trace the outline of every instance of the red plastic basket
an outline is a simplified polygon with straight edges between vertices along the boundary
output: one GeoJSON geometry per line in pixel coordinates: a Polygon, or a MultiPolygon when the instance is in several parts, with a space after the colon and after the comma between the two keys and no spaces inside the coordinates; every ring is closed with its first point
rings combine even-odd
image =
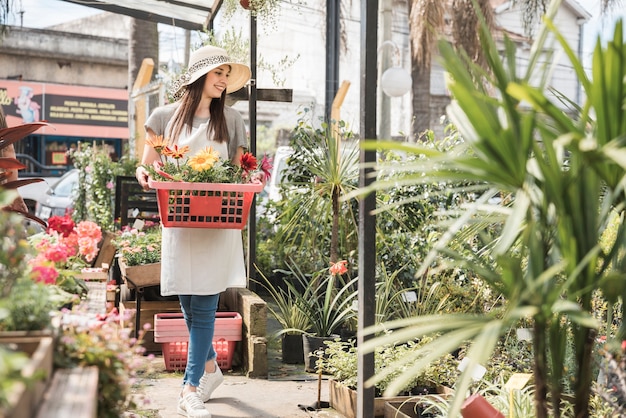
{"type": "MultiPolygon", "coordinates": [[[[154,315],[154,341],[162,344],[162,350],[166,370],[171,371],[185,370],[187,360],[187,347],[189,335],[182,313],[159,313],[154,315]]],[[[237,342],[242,340],[242,316],[236,312],[216,312],[215,329],[214,338],[212,343],[217,355],[216,361],[221,370],[229,370],[232,366],[233,358],[237,342]]]]}
{"type": "Polygon", "coordinates": [[[180,371],[185,369],[187,361],[188,341],[176,341],[172,342],[162,343],[162,350],[166,371],[180,371]]]}
{"type": "Polygon", "coordinates": [[[200,183],[178,182],[160,182],[149,179],[149,186],[157,191],[157,203],[162,225],[166,227],[238,229],[245,228],[254,194],[260,192],[263,188],[263,184],[259,183],[240,184],[236,183],[200,183]]]}
{"type": "MultiPolygon", "coordinates": [[[[165,367],[166,371],[183,371],[186,367],[187,359],[188,341],[177,341],[173,342],[162,343],[162,349],[165,367]]],[[[216,361],[221,370],[228,370],[232,368],[232,363],[237,341],[229,341],[223,338],[218,340],[213,340],[213,346],[217,354],[216,361]]]]}

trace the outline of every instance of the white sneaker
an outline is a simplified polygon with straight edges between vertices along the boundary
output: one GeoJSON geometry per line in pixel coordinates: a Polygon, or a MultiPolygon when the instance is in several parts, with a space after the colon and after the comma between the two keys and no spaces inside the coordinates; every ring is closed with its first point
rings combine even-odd
{"type": "Polygon", "coordinates": [[[224,378],[221,370],[216,362],[215,366],[215,370],[213,373],[209,373],[205,372],[201,378],[199,385],[196,390],[202,402],[206,402],[210,399],[212,394],[217,387],[224,381],[224,378]]]}
{"type": "Polygon", "coordinates": [[[211,414],[206,409],[197,392],[188,392],[184,397],[182,396],[179,398],[177,410],[178,414],[189,418],[211,418],[211,414]]]}

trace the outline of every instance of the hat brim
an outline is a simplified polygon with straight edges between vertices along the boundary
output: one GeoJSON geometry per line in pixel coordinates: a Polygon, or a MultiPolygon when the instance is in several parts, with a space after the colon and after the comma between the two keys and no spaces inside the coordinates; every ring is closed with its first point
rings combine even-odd
{"type": "Polygon", "coordinates": [[[171,91],[172,96],[177,100],[181,98],[187,86],[193,83],[203,76],[219,66],[225,65],[229,65],[231,68],[228,78],[226,90],[227,94],[237,91],[243,87],[251,77],[251,71],[249,67],[243,64],[232,62],[224,62],[204,67],[200,70],[190,73],[187,71],[184,73],[173,83],[171,91]]]}

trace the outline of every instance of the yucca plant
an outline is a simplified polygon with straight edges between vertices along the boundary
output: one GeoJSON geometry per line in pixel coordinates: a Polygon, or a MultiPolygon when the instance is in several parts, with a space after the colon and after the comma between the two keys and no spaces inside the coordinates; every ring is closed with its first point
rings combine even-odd
{"type": "MultiPolygon", "coordinates": [[[[484,184],[483,192],[465,211],[453,218],[418,273],[422,274],[434,265],[448,263],[472,271],[507,301],[503,311],[481,315],[428,315],[391,322],[369,329],[367,333],[378,333],[384,328],[396,332],[370,339],[361,348],[369,352],[382,344],[441,333],[432,343],[424,347],[424,357],[388,388],[391,394],[435,359],[470,341],[468,370],[488,359],[500,336],[521,320],[531,321],[533,328],[534,417],[563,416],[563,393],[573,393],[575,417],[588,417],[592,378],[592,347],[598,323],[593,315],[592,294],[600,288],[612,303],[625,295],[624,264],[625,226],[621,221],[614,241],[604,251],[598,243],[613,216],[624,217],[624,179],[626,160],[623,146],[626,139],[626,49],[621,21],[616,26],[613,38],[604,48],[598,39],[594,54],[591,78],[587,76],[580,61],[551,22],[562,1],[555,0],[550,3],[544,25],[539,32],[526,69],[517,68],[514,44],[505,38],[503,52],[498,49],[484,24],[480,33],[489,71],[475,67],[466,55],[445,42],[439,43],[444,65],[450,76],[449,88],[453,99],[447,113],[465,141],[446,154],[415,145],[369,142],[367,148],[403,149],[426,155],[430,158],[399,168],[412,173],[414,182],[466,180],[484,184]],[[565,51],[586,92],[586,103],[565,113],[555,102],[564,98],[547,91],[547,80],[553,58],[545,55],[551,32],[565,51]],[[573,348],[574,367],[567,370],[564,366],[569,348],[573,348]],[[502,223],[501,234],[490,236],[488,225],[502,223]]],[[[457,394],[466,394],[472,377],[465,372],[457,383],[457,394]]],[[[463,395],[454,397],[448,417],[459,416],[463,395]]],[[[376,182],[365,192],[394,186],[390,183],[376,182]]],[[[374,377],[370,383],[384,379],[388,371],[374,377]]],[[[402,360],[389,366],[390,371],[402,364],[402,360]]]]}

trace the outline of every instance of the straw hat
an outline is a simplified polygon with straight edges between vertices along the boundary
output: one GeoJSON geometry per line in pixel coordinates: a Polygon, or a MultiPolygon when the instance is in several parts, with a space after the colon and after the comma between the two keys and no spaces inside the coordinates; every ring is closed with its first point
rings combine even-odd
{"type": "Polygon", "coordinates": [[[251,76],[251,72],[248,66],[231,61],[227,53],[224,49],[210,45],[206,45],[192,52],[190,57],[188,69],[172,85],[171,92],[176,100],[180,99],[184,92],[184,88],[212,70],[222,65],[226,64],[230,66],[231,70],[228,79],[226,93],[231,93],[238,90],[246,84],[251,76]]]}

